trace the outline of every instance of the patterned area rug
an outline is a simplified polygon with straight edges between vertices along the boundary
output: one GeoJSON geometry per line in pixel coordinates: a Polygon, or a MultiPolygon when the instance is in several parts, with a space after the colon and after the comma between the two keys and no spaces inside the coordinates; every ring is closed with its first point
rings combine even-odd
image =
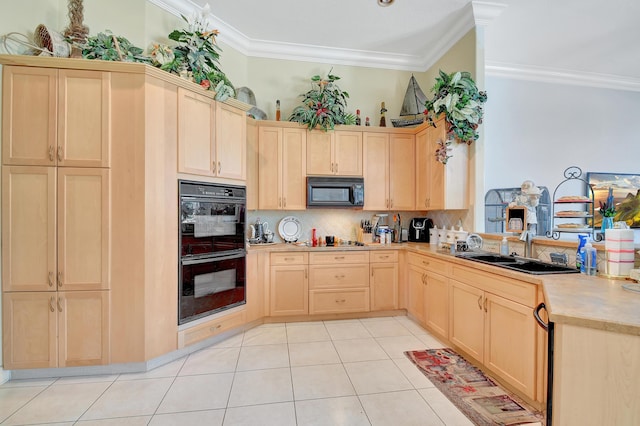
{"type": "Polygon", "coordinates": [[[537,424],[544,425],[544,417],[542,413],[525,404],[516,396],[502,388],[480,370],[469,363],[452,349],[446,348],[420,351],[409,351],[404,353],[441,392],[475,424],[480,426],[537,424]]]}

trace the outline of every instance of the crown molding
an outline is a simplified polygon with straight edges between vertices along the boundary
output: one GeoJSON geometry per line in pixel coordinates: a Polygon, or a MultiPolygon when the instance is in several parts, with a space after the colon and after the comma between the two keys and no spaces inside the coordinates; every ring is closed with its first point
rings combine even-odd
{"type": "MultiPolygon", "coordinates": [[[[474,20],[472,15],[467,19],[458,21],[440,36],[438,43],[430,48],[426,55],[416,55],[349,49],[334,48],[321,46],[269,41],[249,38],[232,26],[212,14],[211,15],[216,27],[219,31],[218,40],[248,57],[253,57],[354,66],[422,72],[429,68],[441,57],[474,26],[474,20]]],[[[201,7],[189,0],[147,0],[147,1],[176,16],[189,16],[201,7]]]]}
{"type": "Polygon", "coordinates": [[[560,69],[508,63],[490,61],[486,61],[485,66],[486,76],[507,78],[540,82],[600,88],[640,92],[640,79],[631,77],[607,74],[592,73],[572,70],[560,69]]]}
{"type": "Polygon", "coordinates": [[[505,3],[498,2],[480,1],[474,0],[470,3],[472,3],[474,19],[476,24],[480,26],[487,26],[495,19],[509,6],[505,3]]]}

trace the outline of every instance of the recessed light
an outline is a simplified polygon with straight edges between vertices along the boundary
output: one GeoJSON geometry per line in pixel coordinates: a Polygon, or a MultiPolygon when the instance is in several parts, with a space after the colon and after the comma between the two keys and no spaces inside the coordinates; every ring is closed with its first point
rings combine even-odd
{"type": "Polygon", "coordinates": [[[378,5],[384,7],[389,6],[394,3],[395,0],[377,0],[378,5]]]}

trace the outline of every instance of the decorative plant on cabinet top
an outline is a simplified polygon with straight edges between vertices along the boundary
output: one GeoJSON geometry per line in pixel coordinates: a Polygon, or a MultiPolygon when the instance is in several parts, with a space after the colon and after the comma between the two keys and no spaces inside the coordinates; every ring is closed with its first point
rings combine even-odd
{"type": "Polygon", "coordinates": [[[303,104],[296,107],[289,118],[290,121],[306,124],[310,130],[318,127],[326,131],[330,129],[334,129],[335,125],[342,124],[355,124],[355,115],[345,112],[347,104],[346,99],[350,96],[347,92],[341,90],[335,82],[341,78],[331,74],[331,69],[326,78],[322,78],[317,74],[311,78],[313,88],[309,91],[301,95],[303,98],[303,104]]]}
{"type": "Polygon", "coordinates": [[[480,137],[476,131],[483,118],[483,105],[487,99],[487,94],[483,91],[479,91],[470,73],[465,71],[448,74],[441,70],[431,91],[435,93],[433,100],[427,100],[425,104],[427,119],[430,124],[434,125],[434,118],[440,114],[444,113],[448,131],[446,141],[439,141],[439,147],[435,154],[439,162],[446,164],[449,157],[448,152],[448,146],[455,141],[469,145],[480,137]]]}

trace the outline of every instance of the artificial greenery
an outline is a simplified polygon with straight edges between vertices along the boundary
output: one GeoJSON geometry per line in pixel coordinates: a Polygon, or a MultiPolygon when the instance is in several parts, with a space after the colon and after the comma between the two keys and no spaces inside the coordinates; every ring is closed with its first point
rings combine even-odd
{"type": "Polygon", "coordinates": [[[322,78],[318,75],[311,77],[312,89],[301,95],[303,99],[302,104],[294,108],[288,120],[306,125],[311,130],[317,127],[326,131],[330,129],[334,129],[335,125],[342,124],[355,124],[356,117],[352,114],[344,112],[347,105],[346,99],[350,96],[347,92],[341,90],[335,82],[341,78],[332,74],[330,70],[326,78],[322,78]]]}
{"type": "Polygon", "coordinates": [[[435,94],[433,100],[427,100],[425,106],[428,121],[433,125],[435,117],[444,112],[449,131],[448,136],[447,145],[456,140],[462,143],[470,144],[478,139],[477,127],[482,123],[483,113],[483,105],[487,99],[486,91],[479,91],[469,72],[457,72],[448,74],[440,70],[435,84],[431,90],[435,94]]]}
{"type": "Polygon", "coordinates": [[[119,61],[134,62],[151,63],[151,59],[143,54],[143,49],[135,46],[126,38],[119,36],[114,36],[108,29],[103,33],[99,33],[95,36],[88,38],[86,43],[82,47],[82,56],[86,59],[96,59],[110,61],[119,61]]]}

